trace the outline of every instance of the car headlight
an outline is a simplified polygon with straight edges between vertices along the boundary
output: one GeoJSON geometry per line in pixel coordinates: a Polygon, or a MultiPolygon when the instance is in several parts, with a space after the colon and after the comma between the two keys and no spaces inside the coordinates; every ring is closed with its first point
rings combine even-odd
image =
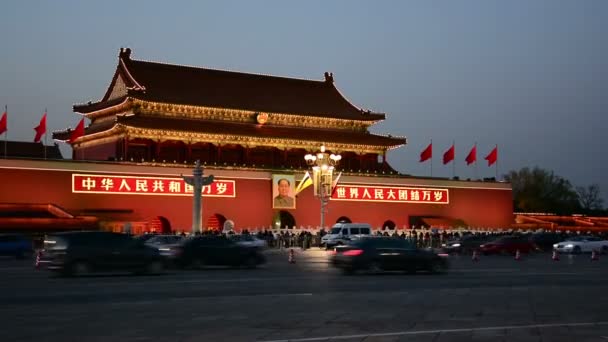
{"type": "Polygon", "coordinates": [[[557,248],[558,246],[558,244],[554,244],[553,247],[553,248],[557,248]]]}
{"type": "Polygon", "coordinates": [[[483,244],[479,246],[481,247],[479,248],[484,248],[486,246],[483,244]]]}
{"type": "Polygon", "coordinates": [[[575,246],[572,244],[567,244],[566,243],[565,248],[572,248],[575,246]]]}
{"type": "Polygon", "coordinates": [[[455,244],[453,244],[452,247],[459,247],[462,245],[458,243],[455,244]]]}

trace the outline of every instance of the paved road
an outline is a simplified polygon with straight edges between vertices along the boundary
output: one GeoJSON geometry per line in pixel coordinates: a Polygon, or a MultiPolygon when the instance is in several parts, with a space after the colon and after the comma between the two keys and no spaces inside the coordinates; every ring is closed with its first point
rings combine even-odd
{"type": "Polygon", "coordinates": [[[526,256],[518,262],[507,256],[483,257],[476,263],[465,257],[450,257],[453,268],[446,275],[404,274],[344,276],[327,265],[325,251],[297,252],[295,265],[288,264],[285,252],[268,251],[269,263],[258,270],[212,269],[201,271],[179,271],[160,276],[100,276],[72,279],[51,277],[44,271],[34,271],[30,263],[0,259],[0,334],[3,341],[343,341],[608,341],[608,255],[597,261],[591,261],[588,255],[564,257],[556,263],[546,254],[526,256]]]}

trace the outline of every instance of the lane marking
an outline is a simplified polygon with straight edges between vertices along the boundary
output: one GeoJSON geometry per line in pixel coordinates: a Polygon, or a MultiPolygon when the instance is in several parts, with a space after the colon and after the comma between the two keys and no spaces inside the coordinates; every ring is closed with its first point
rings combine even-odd
{"type": "Polygon", "coordinates": [[[293,339],[271,340],[259,341],[262,342],[294,342],[317,341],[322,341],[344,339],[350,339],[374,337],[401,336],[408,335],[421,335],[426,334],[449,333],[470,332],[481,331],[504,330],[529,329],[534,328],[572,327],[578,327],[602,325],[608,325],[608,321],[601,322],[566,323],[535,324],[529,325],[494,326],[494,327],[463,328],[451,329],[422,330],[412,331],[393,332],[383,333],[363,334],[349,335],[341,335],[293,339]]]}
{"type": "MultiPolygon", "coordinates": [[[[201,300],[206,300],[210,297],[200,296],[184,296],[186,297],[162,298],[157,298],[149,300],[118,301],[106,304],[114,306],[125,305],[151,304],[155,304],[160,301],[167,302],[165,301],[176,302],[184,301],[201,300]]],[[[313,293],[288,293],[286,294],[262,294],[240,295],[233,295],[213,296],[213,298],[248,299],[253,297],[257,298],[290,297],[294,297],[313,296],[313,293]]]]}

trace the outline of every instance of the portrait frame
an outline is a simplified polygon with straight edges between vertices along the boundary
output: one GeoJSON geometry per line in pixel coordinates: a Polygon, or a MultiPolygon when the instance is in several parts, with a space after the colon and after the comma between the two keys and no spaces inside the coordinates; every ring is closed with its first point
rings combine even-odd
{"type": "Polygon", "coordinates": [[[273,209],[296,209],[295,184],[295,176],[287,174],[272,174],[272,196],[271,201],[273,209]],[[279,193],[279,182],[286,179],[289,185],[289,190],[286,197],[281,197],[279,193]]]}

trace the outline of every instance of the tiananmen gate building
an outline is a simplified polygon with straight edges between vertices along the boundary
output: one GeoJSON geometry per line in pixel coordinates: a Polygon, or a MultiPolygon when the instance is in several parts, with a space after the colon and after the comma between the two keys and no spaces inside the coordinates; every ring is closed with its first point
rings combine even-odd
{"type": "MultiPolygon", "coordinates": [[[[200,160],[206,175],[213,174],[216,180],[203,188],[203,226],[209,228],[220,228],[226,220],[233,221],[236,229],[285,228],[318,228],[321,202],[314,196],[313,185],[296,194],[296,187],[310,168],[304,157],[317,152],[322,145],[330,153],[342,156],[334,173],[335,182],[325,217],[326,227],[338,221],[369,222],[373,227],[406,228],[420,225],[442,227],[509,227],[513,221],[511,184],[492,181],[467,181],[406,176],[398,173],[388,162],[387,152],[407,144],[406,137],[370,133],[370,127],[386,119],[385,114],[364,110],[351,104],[336,88],[332,73],[325,73],[323,80],[307,80],[167,64],[131,59],[131,49],[121,49],[116,69],[106,92],[100,101],[74,105],[74,111],[90,120],[83,134],[74,139],[73,129],[53,133],[53,139],[70,143],[73,149],[72,160],[52,160],[7,158],[0,161],[0,174],[3,180],[0,202],[6,211],[26,211],[43,206],[48,213],[38,218],[50,225],[56,215],[67,218],[88,220],[106,229],[118,229],[127,223],[140,230],[161,225],[177,231],[189,231],[192,224],[192,188],[181,177],[190,175],[195,161],[200,160]],[[276,202],[278,184],[282,178],[288,185],[292,201],[276,202]]],[[[27,226],[26,221],[5,220],[4,225],[27,226]]],[[[0,215],[0,222],[9,215],[0,215]]]]}

